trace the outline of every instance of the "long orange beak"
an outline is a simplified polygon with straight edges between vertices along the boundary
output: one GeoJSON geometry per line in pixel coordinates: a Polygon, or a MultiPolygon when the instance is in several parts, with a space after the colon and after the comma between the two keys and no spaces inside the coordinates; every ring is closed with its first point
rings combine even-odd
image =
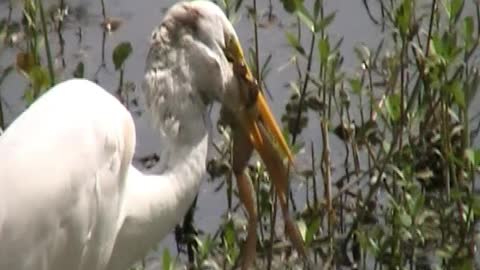
{"type": "Polygon", "coordinates": [[[244,98],[244,104],[251,103],[246,99],[253,98],[255,101],[254,106],[245,107],[244,115],[239,116],[240,120],[256,150],[264,149],[265,137],[270,138],[270,142],[277,146],[283,156],[288,158],[290,164],[293,165],[293,156],[285,139],[270,109],[266,100],[250,70],[246,64],[242,49],[240,44],[236,38],[232,38],[227,41],[225,53],[232,61],[237,78],[245,84],[246,88],[244,98]],[[263,125],[265,129],[263,136],[258,125],[263,125]]]}
{"type": "MultiPolygon", "coordinates": [[[[243,170],[250,155],[252,145],[259,154],[265,165],[277,194],[279,203],[281,207],[285,223],[286,232],[295,248],[302,257],[306,258],[307,252],[301,236],[298,229],[289,214],[288,207],[288,171],[284,164],[283,159],[288,158],[289,163],[293,168],[293,156],[271,111],[266,100],[250,70],[246,64],[240,44],[236,38],[232,38],[226,42],[225,54],[232,63],[234,73],[241,85],[241,104],[240,109],[235,112],[235,117],[239,123],[243,133],[247,135],[248,143],[244,135],[236,133],[237,145],[234,140],[234,170],[237,180],[242,201],[245,205],[250,216],[256,219],[256,214],[252,195],[248,196],[248,190],[252,190],[252,187],[248,187],[243,170]]],[[[255,239],[255,221],[251,220],[249,228],[249,236],[247,236],[247,243],[254,247],[255,239]]],[[[245,264],[248,269],[249,262],[245,264]]]]}
{"type": "Polygon", "coordinates": [[[232,62],[234,71],[242,86],[244,92],[242,104],[246,104],[241,110],[237,112],[235,117],[240,123],[241,127],[247,135],[250,142],[259,154],[265,164],[274,185],[280,197],[280,201],[286,202],[286,195],[288,179],[286,169],[282,161],[286,157],[291,165],[293,165],[293,156],[287,143],[274,117],[262,92],[251,72],[245,62],[244,56],[240,44],[235,37],[227,41],[225,52],[232,62]]]}

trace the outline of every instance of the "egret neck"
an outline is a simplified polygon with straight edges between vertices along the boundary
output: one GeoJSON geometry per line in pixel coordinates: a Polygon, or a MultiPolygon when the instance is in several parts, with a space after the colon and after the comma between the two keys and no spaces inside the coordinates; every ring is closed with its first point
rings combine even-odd
{"type": "Polygon", "coordinates": [[[127,269],[134,262],[143,258],[144,254],[154,247],[183,218],[198,192],[200,184],[206,173],[206,161],[209,141],[208,132],[208,121],[206,106],[194,93],[199,93],[195,91],[185,93],[185,87],[177,90],[175,95],[164,94],[159,96],[149,96],[153,100],[147,101],[153,120],[162,135],[160,162],[159,168],[160,174],[144,174],[132,166],[129,168],[122,221],[108,269],[114,270],[127,269]],[[178,95],[186,94],[184,99],[177,99],[178,95]],[[131,250],[128,254],[120,252],[125,250],[131,250]],[[142,237],[146,235],[150,237],[142,237]]]}

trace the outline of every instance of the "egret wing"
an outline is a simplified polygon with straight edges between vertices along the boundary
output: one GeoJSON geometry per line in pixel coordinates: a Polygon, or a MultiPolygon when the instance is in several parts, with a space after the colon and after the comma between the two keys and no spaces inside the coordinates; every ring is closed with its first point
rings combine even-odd
{"type": "Polygon", "coordinates": [[[71,269],[102,269],[108,261],[119,225],[119,216],[126,174],[133,154],[135,139],[135,133],[132,119],[127,110],[111,95],[94,83],[84,80],[71,80],[60,84],[51,89],[21,115],[5,132],[0,139],[0,269],[46,269],[50,270],[71,269]]]}

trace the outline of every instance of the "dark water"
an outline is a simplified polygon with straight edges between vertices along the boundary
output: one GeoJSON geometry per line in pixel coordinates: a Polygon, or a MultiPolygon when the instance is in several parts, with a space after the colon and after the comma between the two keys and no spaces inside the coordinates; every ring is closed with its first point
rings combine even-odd
{"type": "MultiPolygon", "coordinates": [[[[56,34],[51,34],[50,37],[56,59],[55,65],[60,68],[63,58],[67,65],[59,79],[69,78],[78,62],[82,61],[85,65],[85,76],[91,79],[97,77],[100,85],[114,92],[118,85],[118,76],[113,67],[111,57],[112,49],[122,41],[131,41],[133,48],[133,53],[126,62],[125,79],[134,82],[139,88],[143,75],[144,65],[150,32],[161,20],[166,9],[177,1],[144,0],[140,1],[122,0],[105,0],[107,15],[120,18],[123,22],[118,31],[105,35],[105,56],[106,68],[99,69],[102,63],[102,42],[104,33],[100,25],[102,19],[100,0],[65,1],[72,7],[71,15],[64,26],[63,37],[66,43],[63,56],[59,54],[58,38],[56,34]],[[78,32],[81,28],[82,38],[79,42],[78,32]]],[[[268,87],[275,99],[270,101],[278,120],[290,92],[286,86],[289,81],[297,79],[293,67],[287,64],[292,55],[285,38],[284,30],[292,27],[293,17],[284,12],[278,1],[273,1],[273,12],[278,20],[272,26],[259,29],[259,42],[261,63],[269,54],[273,55],[271,64],[272,70],[266,80],[268,87]]],[[[347,72],[352,72],[359,66],[352,52],[354,46],[362,43],[374,47],[379,39],[379,31],[371,24],[361,1],[341,0],[331,0],[326,3],[327,12],[337,11],[336,19],[327,31],[335,38],[344,37],[342,48],[345,57],[344,68],[347,72]]],[[[195,219],[196,224],[201,230],[212,233],[225,210],[226,200],[224,192],[214,193],[215,186],[206,184],[201,187],[195,219]]],[[[8,124],[26,108],[22,98],[27,81],[14,71],[0,87],[0,93],[4,106],[6,120],[8,124]]],[[[137,134],[137,156],[140,157],[154,153],[154,149],[160,149],[156,134],[150,127],[147,114],[139,116],[135,115],[137,134]]],[[[253,45],[253,36],[252,25],[243,9],[239,19],[235,24],[235,28],[245,49],[253,45]]],[[[301,139],[307,142],[313,141],[317,151],[321,149],[320,135],[317,125],[311,124],[304,132],[301,139]]],[[[14,63],[17,50],[6,47],[0,47],[0,68],[4,68],[8,65],[14,63]]],[[[170,247],[172,253],[176,252],[173,237],[169,236],[159,247],[160,252],[149,255],[149,268],[154,268],[163,248],[170,247]]],[[[345,154],[343,145],[332,135],[332,156],[339,160],[333,162],[341,163],[345,154]]],[[[260,15],[268,12],[268,0],[259,0],[257,5],[260,15]]],[[[0,1],[0,18],[5,18],[7,14],[8,1],[0,1]]],[[[14,20],[19,20],[21,14],[18,2],[13,13],[14,20]]],[[[45,1],[47,7],[56,1],[45,1]]],[[[251,5],[251,1],[245,0],[246,5],[251,5]]],[[[310,37],[304,31],[304,38],[310,37]]]]}

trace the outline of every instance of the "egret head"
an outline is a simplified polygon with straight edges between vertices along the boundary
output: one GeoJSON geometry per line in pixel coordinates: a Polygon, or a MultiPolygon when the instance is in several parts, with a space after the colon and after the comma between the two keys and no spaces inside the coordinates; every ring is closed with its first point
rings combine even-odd
{"type": "Polygon", "coordinates": [[[238,38],[233,27],[221,9],[210,1],[194,1],[177,3],[169,9],[161,23],[152,33],[150,50],[147,59],[146,76],[145,76],[147,104],[163,129],[174,130],[172,135],[176,137],[178,130],[178,125],[171,125],[167,128],[165,123],[175,123],[183,117],[191,117],[202,114],[208,104],[218,100],[234,119],[235,125],[244,130],[250,141],[257,148],[264,140],[273,138],[285,154],[291,159],[289,150],[271,114],[267,104],[246,64],[238,38]],[[165,118],[174,118],[166,122],[165,118]],[[259,128],[259,124],[266,128],[259,128]]]}
{"type": "MultiPolygon", "coordinates": [[[[239,183],[244,183],[244,170],[254,147],[265,164],[275,188],[285,221],[287,231],[296,249],[304,255],[306,254],[300,234],[289,217],[287,201],[287,187],[288,171],[283,164],[283,157],[288,157],[291,165],[293,160],[289,149],[260,89],[245,62],[243,52],[234,29],[221,9],[209,1],[179,2],[169,9],[161,23],[152,33],[150,49],[148,53],[144,88],[148,107],[152,113],[153,119],[157,126],[173,142],[185,143],[205,134],[206,130],[204,123],[207,106],[214,101],[219,101],[222,105],[222,110],[228,117],[228,121],[233,128],[233,170],[239,183]]],[[[255,244],[255,238],[248,238],[253,240],[247,242],[255,244]]],[[[240,196],[247,201],[246,196],[240,196]]],[[[253,207],[252,202],[247,204],[253,207]]]]}

